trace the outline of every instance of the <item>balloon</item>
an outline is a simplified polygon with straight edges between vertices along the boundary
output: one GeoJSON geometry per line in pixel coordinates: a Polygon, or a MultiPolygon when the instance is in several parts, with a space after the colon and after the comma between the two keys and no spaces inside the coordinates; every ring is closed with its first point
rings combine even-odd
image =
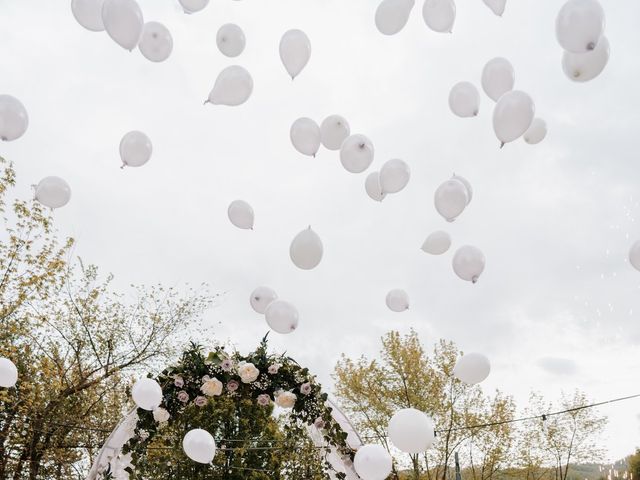
{"type": "Polygon", "coordinates": [[[311,54],[311,45],[309,39],[305,33],[300,30],[294,29],[288,31],[282,36],[279,47],[280,58],[285,68],[293,80],[303,69],[309,61],[311,54]]]}
{"type": "Polygon", "coordinates": [[[597,0],[568,0],[560,10],[556,19],[556,36],[559,43],[564,50],[574,53],[583,53],[594,50],[600,40],[604,30],[605,22],[605,14],[600,4],[597,0]]]}
{"type": "Polygon", "coordinates": [[[253,89],[253,81],[251,76],[247,70],[240,66],[234,65],[225,68],[220,72],[210,93],[208,99],[205,103],[211,103],[215,105],[222,105],[235,106],[240,105],[247,101],[251,94],[253,89]]]}
{"type": "Polygon", "coordinates": [[[434,255],[440,255],[444,253],[449,249],[451,244],[451,240],[450,236],[447,232],[441,231],[435,231],[429,235],[425,241],[422,246],[422,250],[427,253],[434,255]]]}
{"type": "Polygon", "coordinates": [[[210,0],[179,0],[185,12],[185,13],[189,14],[197,12],[203,10],[208,4],[210,0]]]}
{"type": "Polygon", "coordinates": [[[143,133],[139,131],[131,131],[124,135],[120,143],[120,156],[124,166],[138,167],[143,165],[149,161],[152,153],[152,144],[149,138],[143,133]]]}
{"type": "Polygon", "coordinates": [[[254,221],[254,213],[252,207],[246,202],[242,200],[235,200],[228,206],[228,217],[233,225],[241,229],[253,229],[254,221]]]}
{"type": "Polygon", "coordinates": [[[415,4],[415,0],[382,0],[377,9],[375,15],[375,23],[378,30],[385,35],[394,35],[403,29],[407,22],[412,9],[415,4]]]}
{"type": "Polygon", "coordinates": [[[487,378],[490,372],[490,363],[488,359],[485,355],[478,353],[469,353],[459,358],[454,368],[453,373],[455,377],[466,384],[473,385],[480,383],[487,378]]]}
{"type": "Polygon", "coordinates": [[[452,263],[454,272],[462,279],[474,283],[476,283],[479,277],[482,273],[484,269],[486,260],[484,255],[477,247],[471,246],[463,246],[458,249],[455,254],[452,263]]]}
{"type": "Polygon", "coordinates": [[[629,260],[631,264],[635,269],[640,271],[640,240],[634,243],[630,249],[629,254],[629,260]]]}
{"type": "Polygon", "coordinates": [[[20,137],[26,132],[29,121],[28,115],[26,110],[20,101],[16,98],[10,95],[0,95],[0,139],[4,141],[11,141],[20,137]]]}
{"type": "Polygon", "coordinates": [[[402,160],[398,159],[393,159],[385,162],[380,171],[379,178],[382,193],[386,195],[388,193],[396,193],[405,188],[409,181],[410,177],[410,168],[408,164],[402,160]]]}
{"type": "Polygon", "coordinates": [[[137,45],[142,33],[144,24],[142,12],[138,4],[135,0],[104,0],[102,12],[102,19],[105,29],[109,35],[114,41],[127,50],[132,51],[137,45]]]}
{"type": "Polygon", "coordinates": [[[291,243],[290,248],[290,255],[291,259],[296,266],[301,269],[308,270],[315,268],[321,261],[323,254],[323,245],[319,236],[310,227],[297,234],[291,243]]]}
{"type": "Polygon", "coordinates": [[[59,177],[53,176],[49,176],[41,180],[35,188],[35,198],[42,204],[53,209],[62,207],[69,202],[71,195],[71,190],[66,181],[59,177]]]}
{"type": "Polygon", "coordinates": [[[265,313],[265,319],[270,328],[276,332],[282,334],[288,334],[292,332],[297,328],[299,320],[299,315],[297,309],[291,303],[281,300],[273,300],[267,307],[265,313]]]}
{"type": "Polygon", "coordinates": [[[426,414],[419,410],[411,408],[398,410],[391,418],[388,425],[388,434],[391,441],[395,447],[404,452],[412,454],[416,454],[424,452],[432,445],[435,439],[435,433],[433,421],[426,414]]]}
{"type": "Polygon", "coordinates": [[[339,150],[343,142],[350,135],[350,127],[346,119],[339,115],[332,115],[324,119],[320,127],[322,144],[329,150],[339,150]]]}
{"type": "Polygon", "coordinates": [[[314,120],[304,117],[303,117],[296,120],[292,125],[290,131],[290,138],[293,145],[297,151],[303,154],[315,157],[321,143],[321,133],[320,128],[314,120]]]}
{"type": "Polygon", "coordinates": [[[564,52],[562,60],[562,65],[565,75],[571,80],[577,82],[585,82],[591,80],[599,75],[604,69],[608,63],[610,52],[610,45],[608,39],[603,36],[598,43],[594,50],[589,52],[580,54],[564,52]]]}
{"type": "Polygon", "coordinates": [[[501,142],[501,148],[506,143],[515,140],[525,133],[532,123],[535,113],[535,106],[530,96],[523,91],[514,90],[504,94],[499,100],[494,108],[493,117],[493,125],[496,136],[501,142]]]}
{"type": "Polygon", "coordinates": [[[360,447],[356,452],[353,463],[356,472],[362,480],[385,480],[390,474],[392,470],[392,459],[388,452],[381,445],[375,444],[368,444],[360,447]]]}
{"type": "Polygon", "coordinates": [[[523,138],[526,143],[531,144],[536,144],[542,141],[545,137],[547,133],[547,129],[546,122],[539,118],[534,118],[531,125],[528,130],[524,133],[523,138]]]}
{"type": "Polygon", "coordinates": [[[409,299],[408,295],[404,290],[398,289],[393,290],[389,291],[386,297],[386,304],[389,309],[395,312],[403,312],[409,308],[409,299]]]}
{"type": "Polygon", "coordinates": [[[466,190],[467,194],[467,205],[470,203],[473,197],[473,189],[469,181],[465,178],[461,176],[454,174],[452,178],[454,180],[456,180],[463,184],[466,190]]]}
{"type": "Polygon", "coordinates": [[[462,213],[469,201],[467,190],[463,183],[455,179],[450,179],[439,186],[434,195],[434,202],[436,209],[440,215],[444,217],[447,221],[452,222],[462,213]]]}
{"type": "Polygon", "coordinates": [[[451,90],[449,96],[449,105],[452,112],[459,117],[468,117],[477,116],[479,111],[480,97],[477,88],[469,82],[463,81],[454,85],[451,90]]]}
{"type": "Polygon", "coordinates": [[[268,306],[274,301],[278,298],[276,292],[270,288],[262,286],[255,289],[251,294],[250,299],[250,303],[252,307],[256,312],[260,314],[264,314],[268,306]]]}
{"type": "Polygon", "coordinates": [[[185,454],[193,461],[204,464],[208,464],[212,462],[216,452],[216,446],[215,441],[211,434],[205,430],[201,429],[192,429],[184,436],[182,444],[185,454]]]}
{"type": "Polygon", "coordinates": [[[492,10],[494,14],[495,14],[501,17],[504,12],[505,8],[506,0],[483,0],[485,4],[486,5],[492,10]]]}
{"type": "Polygon", "coordinates": [[[370,198],[376,201],[380,202],[385,198],[386,194],[382,192],[380,181],[380,175],[378,171],[370,173],[367,177],[365,181],[365,189],[370,198]]]}
{"type": "Polygon", "coordinates": [[[493,100],[497,102],[503,94],[513,89],[515,81],[515,75],[514,70],[511,64],[507,59],[500,57],[496,57],[487,62],[483,68],[481,81],[483,90],[493,100]]]}
{"type": "Polygon", "coordinates": [[[14,363],[10,360],[8,358],[0,357],[0,387],[8,388],[14,387],[17,382],[18,376],[18,372],[16,367],[14,363]]]}
{"type": "Polygon", "coordinates": [[[229,23],[221,26],[217,32],[216,39],[217,46],[221,53],[228,57],[235,57],[239,55],[244,51],[246,43],[244,32],[238,25],[229,23]]]}
{"type": "Polygon", "coordinates": [[[142,378],[137,380],[131,390],[132,398],[138,407],[145,410],[151,411],[158,407],[162,403],[163,394],[162,389],[156,381],[150,378],[142,378]]]}
{"type": "Polygon", "coordinates": [[[453,0],[425,0],[423,7],[423,19],[429,28],[437,32],[450,33],[452,30],[456,15],[456,6],[453,0]]]}
{"type": "Polygon", "coordinates": [[[167,59],[171,54],[173,47],[173,40],[170,31],[162,24],[158,22],[147,22],[144,26],[141,38],[139,42],[138,47],[143,56],[149,60],[155,62],[161,62],[167,59]]]}
{"type": "Polygon", "coordinates": [[[360,173],[364,171],[370,166],[373,161],[374,155],[374,148],[372,143],[366,136],[359,134],[355,134],[348,137],[343,143],[340,150],[340,159],[342,164],[346,170],[352,173],[360,173]]]}
{"type": "Polygon", "coordinates": [[[104,0],[72,0],[71,5],[72,13],[79,24],[90,31],[99,32],[104,30],[104,26],[102,18],[102,11],[104,0]]]}

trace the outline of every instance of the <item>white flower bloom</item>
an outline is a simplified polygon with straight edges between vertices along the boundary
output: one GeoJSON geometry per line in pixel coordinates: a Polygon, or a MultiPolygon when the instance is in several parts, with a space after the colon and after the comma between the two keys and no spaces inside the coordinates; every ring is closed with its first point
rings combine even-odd
{"type": "Polygon", "coordinates": [[[161,423],[167,422],[169,420],[170,416],[169,412],[166,409],[159,407],[153,410],[153,417],[156,422],[161,423]]]}
{"type": "Polygon", "coordinates": [[[207,396],[218,396],[222,394],[223,385],[221,381],[214,377],[209,379],[204,382],[200,389],[203,394],[207,396]]]}
{"type": "Polygon", "coordinates": [[[258,377],[260,373],[253,363],[243,363],[238,365],[238,373],[243,383],[251,383],[255,381],[258,377]]]}
{"type": "Polygon", "coordinates": [[[275,403],[280,407],[285,409],[292,408],[295,404],[297,397],[292,392],[284,391],[279,394],[275,399],[275,403]]]}

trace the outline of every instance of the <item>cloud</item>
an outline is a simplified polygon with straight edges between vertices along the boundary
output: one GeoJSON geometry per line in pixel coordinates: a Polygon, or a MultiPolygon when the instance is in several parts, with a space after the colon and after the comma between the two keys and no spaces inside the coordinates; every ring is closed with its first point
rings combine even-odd
{"type": "Polygon", "coordinates": [[[573,360],[564,358],[554,357],[543,357],[536,362],[538,366],[547,372],[556,375],[575,375],[578,371],[577,364],[573,360]]]}

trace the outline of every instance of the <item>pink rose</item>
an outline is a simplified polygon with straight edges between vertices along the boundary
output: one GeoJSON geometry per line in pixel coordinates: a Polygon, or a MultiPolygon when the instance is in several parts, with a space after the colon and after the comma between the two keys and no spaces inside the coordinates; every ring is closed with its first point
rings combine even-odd
{"type": "Polygon", "coordinates": [[[281,366],[277,364],[273,364],[268,367],[268,373],[272,375],[273,375],[277,374],[280,367],[281,366]]]}
{"type": "Polygon", "coordinates": [[[230,380],[227,384],[227,390],[230,392],[235,392],[239,387],[239,382],[235,380],[230,380]]]}
{"type": "Polygon", "coordinates": [[[262,406],[266,406],[270,405],[271,401],[271,399],[269,395],[267,394],[262,394],[257,397],[257,401],[258,405],[262,406]]]}
{"type": "Polygon", "coordinates": [[[174,385],[178,388],[180,388],[184,386],[184,381],[182,377],[178,376],[177,376],[175,377],[174,378],[174,385]]]}
{"type": "Polygon", "coordinates": [[[206,405],[207,403],[207,398],[203,396],[197,396],[194,401],[194,404],[199,407],[202,407],[206,405]]]}
{"type": "Polygon", "coordinates": [[[222,361],[220,366],[223,371],[231,371],[231,370],[233,366],[233,362],[229,359],[226,359],[222,361]]]}
{"type": "Polygon", "coordinates": [[[323,419],[320,417],[318,417],[314,422],[314,426],[319,429],[323,429],[325,427],[325,423],[323,419]]]}
{"type": "Polygon", "coordinates": [[[177,393],[177,399],[181,402],[183,403],[187,403],[189,400],[189,396],[187,392],[183,390],[177,393]]]}
{"type": "Polygon", "coordinates": [[[304,395],[309,395],[311,392],[311,384],[308,382],[303,384],[300,387],[300,392],[304,395]]]}

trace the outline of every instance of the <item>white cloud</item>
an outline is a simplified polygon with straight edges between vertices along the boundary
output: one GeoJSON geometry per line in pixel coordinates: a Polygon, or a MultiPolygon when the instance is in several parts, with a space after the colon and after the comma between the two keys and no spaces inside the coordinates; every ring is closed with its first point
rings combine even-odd
{"type": "Polygon", "coordinates": [[[570,359],[554,357],[545,357],[537,360],[537,365],[544,370],[549,373],[557,375],[572,375],[577,374],[578,368],[575,362],[570,359]]]}

